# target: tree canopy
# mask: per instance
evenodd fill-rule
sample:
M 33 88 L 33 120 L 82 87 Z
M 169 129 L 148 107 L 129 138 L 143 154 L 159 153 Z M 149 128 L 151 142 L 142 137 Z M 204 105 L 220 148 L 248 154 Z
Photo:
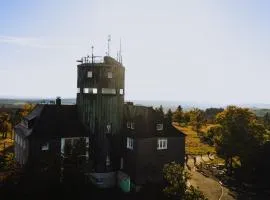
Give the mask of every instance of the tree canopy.
M 163 173 L 164 177 L 167 182 L 167 186 L 163 190 L 166 195 L 172 198 L 174 198 L 186 200 L 195 200 L 193 199 L 200 200 L 205 200 L 207 199 L 203 194 L 202 192 L 192 186 L 190 187 L 187 186 L 187 182 L 191 177 L 190 173 L 187 172 L 182 165 L 178 164 L 174 162 L 170 162 L 172 163 L 165 164 L 163 169 Z

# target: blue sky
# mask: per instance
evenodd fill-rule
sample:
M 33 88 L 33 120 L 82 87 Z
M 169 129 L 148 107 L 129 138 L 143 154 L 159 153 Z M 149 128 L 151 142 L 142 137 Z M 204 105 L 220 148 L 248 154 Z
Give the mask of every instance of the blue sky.
M 133 1 L 117 0 L 113 1 L 97 0 L 78 0 L 74 1 L 54 0 L 39 1 L 29 0 L 16 0 L 10 1 L 0 0 L 0 97 L 76 97 L 76 60 L 90 52 L 92 44 L 96 55 L 105 55 L 107 43 L 106 42 L 108 34 L 112 36 L 111 47 L 111 55 L 116 57 L 116 53 L 119 48 L 119 40 L 122 39 L 123 61 L 126 68 L 126 99 L 188 101 L 229 104 L 238 103 L 270 103 L 270 95 L 267 89 L 270 84 L 269 76 L 270 72 L 270 1 L 228 0 L 184 0 L 150 1 L 139 0 Z

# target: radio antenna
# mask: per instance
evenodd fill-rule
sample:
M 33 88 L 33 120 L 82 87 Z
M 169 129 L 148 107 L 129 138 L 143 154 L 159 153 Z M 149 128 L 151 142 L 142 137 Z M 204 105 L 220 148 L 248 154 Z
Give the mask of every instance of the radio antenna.
M 111 35 L 108 35 L 108 48 L 107 55 L 110 56 L 110 45 L 111 39 Z

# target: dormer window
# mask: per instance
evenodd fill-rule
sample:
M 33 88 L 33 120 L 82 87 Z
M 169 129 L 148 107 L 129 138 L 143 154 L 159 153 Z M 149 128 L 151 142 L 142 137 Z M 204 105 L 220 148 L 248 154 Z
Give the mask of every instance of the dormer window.
M 131 123 L 130 129 L 134 130 L 135 128 L 135 124 L 136 123 L 132 122 Z
M 48 151 L 49 149 L 49 143 L 45 143 L 47 144 L 42 145 L 41 150 L 44 151 Z
M 162 123 L 158 123 L 157 125 L 156 123 L 156 130 L 158 131 L 162 131 L 163 129 L 163 124 Z
M 127 128 L 130 129 L 131 127 L 131 123 L 129 122 L 127 122 Z
M 92 71 L 88 71 L 87 73 L 87 77 L 90 78 L 94 77 L 93 76 L 93 75 Z
M 112 72 L 108 72 L 107 74 L 107 78 L 111 79 L 113 75 L 112 76 Z

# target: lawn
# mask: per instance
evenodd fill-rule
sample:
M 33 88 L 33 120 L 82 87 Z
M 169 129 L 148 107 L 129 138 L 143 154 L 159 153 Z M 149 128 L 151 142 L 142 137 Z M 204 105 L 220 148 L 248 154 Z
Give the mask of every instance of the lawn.
M 191 126 L 179 126 L 176 124 L 174 124 L 175 127 L 187 135 L 186 138 L 186 149 L 185 149 L 187 154 L 195 155 L 199 155 L 203 154 L 204 155 L 208 153 L 206 152 L 215 153 L 216 153 L 214 147 L 209 145 L 202 142 L 201 141 L 197 134 L 192 128 Z M 211 124 L 204 126 L 201 130 L 201 132 L 206 132 L 211 126 L 215 126 Z

